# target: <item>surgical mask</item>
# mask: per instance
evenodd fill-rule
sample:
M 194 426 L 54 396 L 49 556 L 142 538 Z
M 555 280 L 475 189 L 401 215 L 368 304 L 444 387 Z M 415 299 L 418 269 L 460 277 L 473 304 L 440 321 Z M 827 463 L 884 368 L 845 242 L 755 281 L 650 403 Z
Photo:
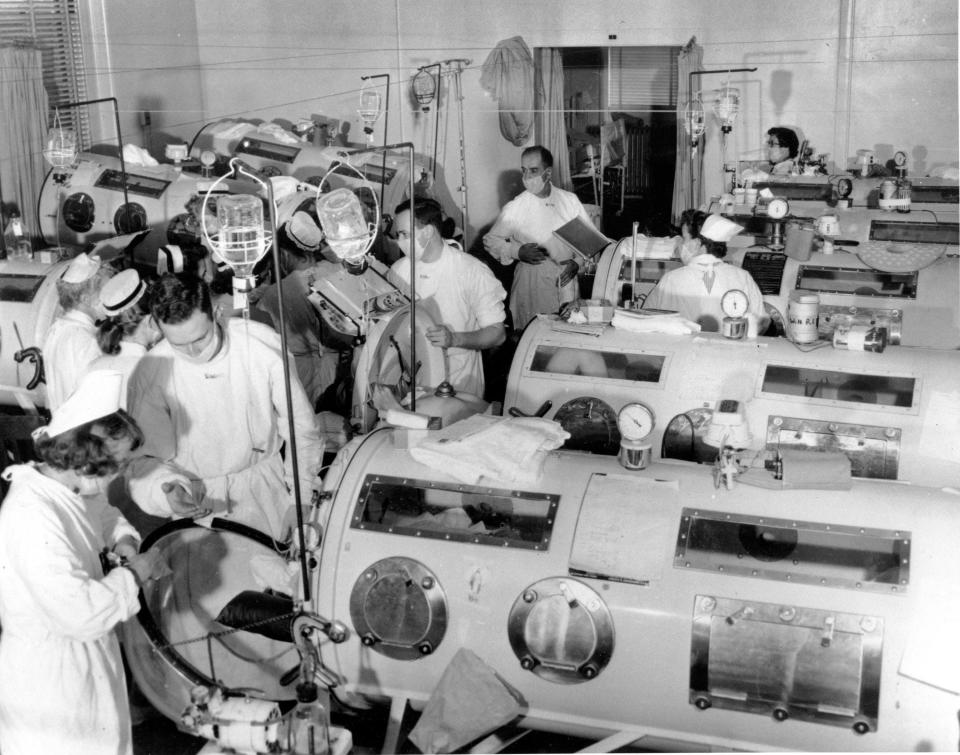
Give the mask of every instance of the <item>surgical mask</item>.
M 414 259 L 419 261 L 423 256 L 426 250 L 425 245 L 421 244 L 419 240 L 419 234 L 415 234 L 413 240 L 413 255 Z M 400 249 L 405 256 L 410 256 L 410 239 L 406 238 L 398 238 L 397 243 Z
M 77 494 L 81 496 L 96 496 L 105 493 L 111 481 L 116 475 L 94 476 L 80 475 L 79 473 L 76 477 L 77 482 L 76 487 Z
M 680 257 L 683 264 L 686 265 L 694 258 L 700 254 L 701 250 L 701 242 L 697 239 L 684 240 L 680 249 Z
M 537 176 L 526 177 L 522 179 L 525 189 L 533 194 L 538 194 L 543 191 L 545 185 L 545 181 L 541 175 L 535 175 Z
M 178 356 L 189 362 L 199 364 L 209 362 L 216 354 L 219 350 L 222 338 L 219 325 L 215 322 L 213 326 L 214 330 L 213 336 L 205 346 L 199 351 L 194 354 L 190 354 L 180 349 L 176 349 Z

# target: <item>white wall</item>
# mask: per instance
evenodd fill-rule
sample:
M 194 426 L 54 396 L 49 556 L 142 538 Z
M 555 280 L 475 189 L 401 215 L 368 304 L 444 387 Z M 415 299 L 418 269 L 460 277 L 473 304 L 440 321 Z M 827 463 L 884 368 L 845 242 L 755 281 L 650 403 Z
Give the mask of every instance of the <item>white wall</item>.
M 509 193 L 502 181 L 518 167 L 520 149 L 500 137 L 495 103 L 479 87 L 481 65 L 498 41 L 520 34 L 529 46 L 679 45 L 695 35 L 704 48 L 704 69 L 758 67 L 755 73 L 731 75 L 731 83 L 741 88 L 744 109 L 729 142 L 728 157 L 757 154 L 767 127 L 783 123 L 800 127 L 815 148 L 843 166 L 858 148 L 877 148 L 881 159 L 903 148 L 923 170 L 958 163 L 957 63 L 957 0 L 810 0 L 792 4 L 757 0 L 491 0 L 470 3 L 447 0 L 177 0 L 171 2 L 107 2 L 106 17 L 114 70 L 113 87 L 124 108 L 143 109 L 138 103 L 155 103 L 160 120 L 188 140 L 204 122 L 231 116 L 295 119 L 315 113 L 352 120 L 351 138 L 359 139 L 362 128 L 356 113 L 362 75 L 390 73 L 392 82 L 388 142 L 411 141 L 423 152 L 432 152 L 433 121 L 413 113 L 408 83 L 418 66 L 453 58 L 471 59 L 463 75 L 466 166 L 471 234 L 491 222 Z M 440 155 L 444 183 L 456 209 L 460 179 L 456 101 L 444 102 Z M 705 189 L 715 194 L 720 181 L 719 133 L 711 122 L 705 151 Z M 700 84 L 706 90 L 721 85 L 721 76 L 708 76 Z M 375 134 L 378 144 L 383 140 L 382 119 Z

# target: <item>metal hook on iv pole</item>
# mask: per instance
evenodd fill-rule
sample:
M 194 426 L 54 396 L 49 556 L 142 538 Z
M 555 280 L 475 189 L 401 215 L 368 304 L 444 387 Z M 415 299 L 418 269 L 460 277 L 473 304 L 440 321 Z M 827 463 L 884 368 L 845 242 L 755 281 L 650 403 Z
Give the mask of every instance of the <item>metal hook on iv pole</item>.
M 384 112 L 383 158 L 381 174 L 384 180 L 381 181 L 380 194 L 380 202 L 381 212 L 383 212 L 384 187 L 385 183 L 387 154 L 386 151 L 386 141 L 388 136 L 389 118 L 390 82 L 390 73 L 385 73 L 365 76 L 361 76 L 361 80 L 365 82 L 372 79 L 387 78 L 386 89 L 386 94 Z

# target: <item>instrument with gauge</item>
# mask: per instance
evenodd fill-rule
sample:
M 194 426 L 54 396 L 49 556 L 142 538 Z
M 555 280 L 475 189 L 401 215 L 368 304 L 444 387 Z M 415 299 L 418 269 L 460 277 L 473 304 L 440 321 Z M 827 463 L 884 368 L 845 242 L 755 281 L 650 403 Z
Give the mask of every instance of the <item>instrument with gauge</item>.
M 789 204 L 786 199 L 779 197 L 774 197 L 768 203 L 766 207 L 766 213 L 768 218 L 772 221 L 772 228 L 769 248 L 774 251 L 780 251 L 784 249 L 783 234 L 783 221 L 789 213 Z
M 651 458 L 651 445 L 650 436 L 653 431 L 655 423 L 654 414 L 650 408 L 641 402 L 632 402 L 623 406 L 618 414 L 617 423 L 621 438 L 620 443 L 619 462 L 624 468 L 632 470 L 646 469 Z
M 721 332 L 724 337 L 737 340 L 744 338 L 748 332 L 748 320 L 746 316 L 749 305 L 747 295 L 741 289 L 731 289 L 724 293 L 721 299 L 721 308 L 725 316 L 721 324 Z

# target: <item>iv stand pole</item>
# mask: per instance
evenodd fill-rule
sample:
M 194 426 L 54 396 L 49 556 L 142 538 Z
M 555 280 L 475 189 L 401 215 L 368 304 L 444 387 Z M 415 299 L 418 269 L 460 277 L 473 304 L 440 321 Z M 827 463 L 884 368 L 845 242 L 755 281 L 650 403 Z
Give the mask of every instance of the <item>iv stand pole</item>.
M 361 76 L 361 81 L 366 81 L 371 79 L 386 78 L 386 98 L 384 112 L 384 124 L 383 147 L 383 156 L 380 195 L 380 199 L 381 215 L 383 212 L 384 187 L 386 182 L 386 162 L 387 158 L 386 145 L 386 140 L 388 137 L 389 115 L 390 85 L 390 73 L 385 73 L 366 76 Z M 359 150 L 362 152 L 367 150 Z
M 442 62 L 452 68 L 451 72 L 454 77 L 457 95 L 459 126 L 459 144 L 461 179 L 461 185 L 459 189 L 461 197 L 461 208 L 463 220 L 463 250 L 469 250 L 468 235 L 468 213 L 466 167 L 465 154 L 463 104 L 463 97 L 461 81 L 463 66 L 471 63 L 470 59 L 450 59 Z
M 754 67 L 750 68 L 736 68 L 705 70 L 694 70 L 688 73 L 688 100 L 691 96 L 693 91 L 693 76 L 740 72 L 755 72 L 757 68 Z M 694 208 L 696 200 L 694 193 L 694 174 L 693 176 L 694 164 L 693 151 L 691 148 L 688 159 L 689 160 L 690 182 L 690 208 Z M 701 165 L 705 152 L 703 146 L 701 149 Z M 705 140 L 705 134 L 700 137 Z

